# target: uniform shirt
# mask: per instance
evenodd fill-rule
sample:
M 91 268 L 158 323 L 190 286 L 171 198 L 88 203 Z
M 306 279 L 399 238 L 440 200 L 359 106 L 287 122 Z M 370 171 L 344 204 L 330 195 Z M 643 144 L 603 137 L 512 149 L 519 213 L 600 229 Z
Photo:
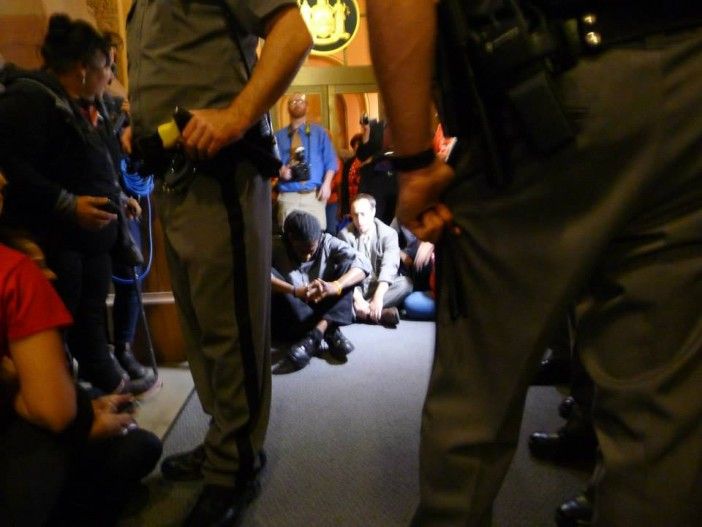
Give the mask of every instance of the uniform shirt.
M 293 261 L 290 257 L 282 240 L 276 240 L 273 247 L 273 267 L 284 276 L 287 281 L 296 287 L 309 283 L 317 278 L 330 282 L 337 279 L 351 268 L 357 268 L 362 270 L 367 276 L 371 271 L 370 261 L 345 242 L 324 232 L 317 250 L 310 261 L 301 263 Z
M 324 128 L 316 124 L 300 125 L 295 132 L 305 150 L 305 159 L 310 167 L 310 179 L 303 182 L 278 180 L 278 192 L 297 192 L 313 190 L 321 186 L 326 171 L 336 171 L 338 166 L 338 158 L 328 134 Z M 291 141 L 292 137 L 289 132 L 289 126 L 278 130 L 275 134 L 281 159 L 284 164 L 288 163 L 291 157 Z
M 133 129 L 136 136 L 153 133 L 159 125 L 170 120 L 176 105 L 188 109 L 226 107 L 247 82 L 246 66 L 233 39 L 223 11 L 218 2 L 201 0 L 178 1 L 170 0 L 135 0 L 127 18 L 129 61 L 129 87 Z M 258 37 L 265 37 L 265 18 L 282 6 L 297 4 L 294 0 L 226 0 L 238 23 L 248 34 L 239 37 L 250 67 L 255 64 Z

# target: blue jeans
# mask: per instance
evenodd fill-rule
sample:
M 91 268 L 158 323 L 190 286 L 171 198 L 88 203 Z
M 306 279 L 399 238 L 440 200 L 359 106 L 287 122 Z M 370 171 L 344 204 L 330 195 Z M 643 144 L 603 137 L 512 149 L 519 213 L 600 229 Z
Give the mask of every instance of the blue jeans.
M 114 281 L 114 288 L 115 294 L 113 310 L 113 324 L 114 342 L 118 344 L 131 343 L 134 339 L 140 312 L 139 291 L 136 284 L 132 283 L 126 284 Z M 134 270 L 113 262 L 113 274 L 121 278 L 130 280 L 134 278 Z M 129 229 L 135 242 L 141 248 L 142 240 L 139 221 L 135 220 L 128 220 Z M 142 273 L 141 266 L 136 269 L 137 274 Z

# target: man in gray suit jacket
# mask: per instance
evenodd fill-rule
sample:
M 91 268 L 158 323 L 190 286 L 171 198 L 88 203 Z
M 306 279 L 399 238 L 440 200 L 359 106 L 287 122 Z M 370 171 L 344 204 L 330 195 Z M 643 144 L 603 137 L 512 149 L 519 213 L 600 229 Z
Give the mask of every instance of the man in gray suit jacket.
M 338 237 L 345 241 L 370 260 L 373 272 L 360 284 L 354 290 L 354 309 L 356 320 L 371 323 L 381 323 L 386 326 L 393 327 L 399 323 L 399 312 L 397 308 L 412 291 L 412 283 L 408 277 L 399 275 L 400 253 L 397 232 L 375 217 L 376 202 L 372 195 L 362 193 L 357 195 L 351 206 L 352 223 L 338 233 Z

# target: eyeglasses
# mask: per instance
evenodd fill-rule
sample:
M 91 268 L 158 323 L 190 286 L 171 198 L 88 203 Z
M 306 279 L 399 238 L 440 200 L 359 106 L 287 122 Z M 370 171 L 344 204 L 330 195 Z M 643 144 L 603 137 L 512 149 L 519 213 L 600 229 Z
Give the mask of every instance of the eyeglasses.
M 307 100 L 299 98 L 297 99 L 291 99 L 289 102 L 290 106 L 291 105 L 305 104 Z

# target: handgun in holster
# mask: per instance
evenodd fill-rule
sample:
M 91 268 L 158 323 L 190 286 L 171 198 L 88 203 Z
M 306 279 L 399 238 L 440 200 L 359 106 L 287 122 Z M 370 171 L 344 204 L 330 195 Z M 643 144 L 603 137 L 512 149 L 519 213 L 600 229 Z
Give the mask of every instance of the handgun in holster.
M 181 149 L 176 148 L 182 132 L 192 116 L 186 108 L 176 107 L 171 120 L 157 127 L 157 132 L 138 138 L 135 143 L 135 148 L 137 155 L 142 161 L 142 173 L 150 173 L 167 178 L 171 175 L 178 173 L 188 161 Z M 247 130 L 243 138 L 222 149 L 222 159 L 229 161 L 229 156 L 233 156 L 232 160 L 243 157 L 252 163 L 260 174 L 270 178 L 277 175 L 282 164 L 279 158 L 275 138 L 271 131 L 266 119 L 262 119 Z M 213 163 L 217 163 L 216 158 Z

